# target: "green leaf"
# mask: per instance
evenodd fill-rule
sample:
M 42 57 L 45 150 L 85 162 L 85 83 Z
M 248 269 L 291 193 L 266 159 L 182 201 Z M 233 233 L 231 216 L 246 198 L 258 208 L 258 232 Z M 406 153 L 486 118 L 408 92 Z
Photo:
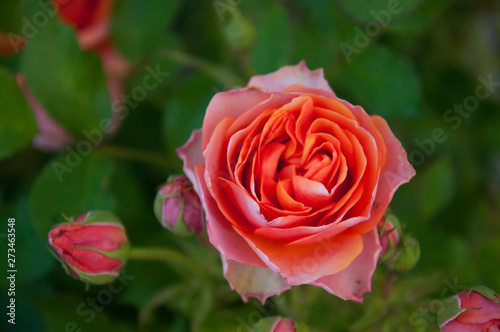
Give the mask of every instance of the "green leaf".
M 169 25 L 180 3 L 180 0 L 159 1 L 153 0 L 145 0 L 141 1 L 129 0 L 116 1 L 112 21 L 112 38 L 121 53 L 131 60 L 134 60 L 141 56 L 149 53 L 155 46 L 160 35 L 165 34 L 166 27 Z
M 27 103 L 22 93 L 18 87 L 14 77 L 0 67 L 0 159 L 10 155 L 30 143 L 33 136 L 36 132 L 37 128 L 33 112 Z
M 21 31 L 21 25 L 26 21 L 23 21 L 23 10 L 22 1 L 2 1 L 1 5 L 2 9 L 0 12 L 0 30 L 1 30 L 7 33 L 14 33 L 19 34 Z
M 34 230 L 34 226 L 29 217 L 29 208 L 28 197 L 24 196 L 18 203 L 15 214 L 16 218 L 16 261 L 18 268 L 18 275 L 15 282 L 23 283 L 37 279 L 45 275 L 54 262 L 52 255 L 45 248 L 46 242 L 39 239 Z
M 35 36 L 27 44 L 22 61 L 22 70 L 28 86 L 32 92 L 54 119 L 75 135 L 81 136 L 84 129 L 90 130 L 100 128 L 100 121 L 111 117 L 111 108 L 110 99 L 106 84 L 106 79 L 98 56 L 90 52 L 82 52 L 76 40 L 72 29 L 63 25 L 52 18 L 45 27 L 39 30 Z
M 256 29 L 256 34 L 257 38 L 253 47 L 251 54 L 251 63 L 254 69 L 260 74 L 268 73 L 276 70 L 285 65 L 289 65 L 291 52 L 292 40 L 292 27 L 287 10 L 282 6 L 276 4 L 262 9 L 264 12 Z
M 448 159 L 439 159 L 418 175 L 419 181 L 419 190 L 418 205 L 421 218 L 425 220 L 429 220 L 442 210 L 449 202 L 453 196 L 455 191 L 455 185 L 453 177 L 453 167 Z
M 403 20 L 398 21 L 391 24 L 387 27 L 388 31 L 392 31 L 396 32 L 405 33 L 422 30 L 428 26 L 439 16 L 451 6 L 456 0 L 442 0 L 440 1 L 423 1 L 421 5 L 416 9 L 414 13 L 408 17 Z
M 46 331 L 91 331 L 95 332 L 112 331 L 117 331 L 130 332 L 138 329 L 133 327 L 121 320 L 118 320 L 110 315 L 113 309 L 120 310 L 115 304 L 120 293 L 114 290 L 122 288 L 118 282 L 114 287 L 104 286 L 99 290 L 103 292 L 96 294 L 109 293 L 113 301 L 104 305 L 99 295 L 85 294 L 81 294 L 78 296 L 74 294 L 61 293 L 55 296 L 36 299 L 35 303 L 44 318 Z M 94 305 L 87 305 L 88 300 L 93 301 Z
M 174 154 L 174 150 L 184 144 L 190 136 L 192 131 L 201 127 L 206 109 L 214 93 L 209 87 L 213 83 L 203 75 L 197 75 L 189 78 L 185 83 L 181 85 L 173 91 L 171 100 L 164 111 L 163 118 L 163 135 L 165 144 L 168 152 Z
M 30 194 L 30 213 L 37 235 L 45 241 L 48 233 L 53 226 L 59 223 L 66 222 L 62 214 L 71 217 L 76 217 L 91 210 L 106 210 L 113 211 L 114 205 L 114 199 L 109 188 L 113 168 L 110 160 L 96 153 L 87 156 L 79 155 L 76 150 L 70 148 L 68 153 L 60 156 L 47 163 L 41 173 L 35 181 Z
M 358 21 L 367 22 L 372 21 L 377 22 L 378 18 L 386 15 L 389 21 L 398 20 L 415 10 L 415 9 L 424 0 L 372 0 L 368 5 L 366 1 L 360 0 L 336 0 L 337 3 L 341 10 L 351 16 L 354 20 Z
M 420 114 L 421 85 L 419 77 L 411 62 L 392 53 L 388 48 L 378 48 L 360 49 L 360 53 L 352 56 L 352 61 L 348 64 L 337 74 L 334 85 L 345 89 L 350 98 L 344 98 L 353 103 L 359 103 L 368 113 L 380 115 L 384 117 L 412 117 Z M 341 99 L 345 97 L 336 90 Z

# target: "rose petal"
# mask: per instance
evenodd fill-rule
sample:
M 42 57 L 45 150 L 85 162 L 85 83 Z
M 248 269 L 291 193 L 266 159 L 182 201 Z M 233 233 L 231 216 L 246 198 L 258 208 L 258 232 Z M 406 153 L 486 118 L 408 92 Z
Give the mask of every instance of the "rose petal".
M 231 224 L 220 211 L 215 200 L 211 197 L 205 184 L 201 181 L 201 188 L 203 192 L 203 200 L 205 207 L 207 232 L 208 234 L 210 243 L 219 251 L 224 259 L 237 261 L 247 265 L 256 265 L 266 267 L 266 266 L 262 261 L 234 229 Z M 196 172 L 198 176 L 203 176 L 198 168 Z
M 380 175 L 376 195 L 370 217 L 370 220 L 362 224 L 356 226 L 356 230 L 362 233 L 370 230 L 378 223 L 390 202 L 397 188 L 404 183 L 406 183 L 416 174 L 414 169 L 408 161 L 406 152 L 399 141 L 396 138 L 390 129 L 386 121 L 382 118 L 378 116 L 372 116 L 372 121 L 382 136 L 387 149 L 391 153 L 387 153 L 384 167 Z
M 253 86 L 273 91 L 281 91 L 287 87 L 298 83 L 310 88 L 316 89 L 320 89 L 334 93 L 333 91 L 324 77 L 323 69 L 322 68 L 311 71 L 308 69 L 304 60 L 303 60 L 296 65 L 292 66 L 286 66 L 281 68 L 277 71 L 266 75 L 258 75 L 251 78 L 247 86 L 249 87 Z
M 282 275 L 290 285 L 297 285 L 309 283 L 323 276 L 333 274 L 343 270 L 361 253 L 363 246 L 361 235 L 348 230 L 334 237 L 308 245 L 294 246 L 271 240 L 264 238 L 235 229 L 271 270 Z
M 289 86 L 288 86 L 281 91 L 284 93 L 293 93 L 308 94 L 322 96 L 331 98 L 335 98 L 336 94 L 332 91 L 331 90 L 317 89 L 307 87 L 301 84 L 294 84 Z
M 376 267 L 381 248 L 376 228 L 363 235 L 363 249 L 360 255 L 345 269 L 335 274 L 320 278 L 309 284 L 315 285 L 323 288 L 329 292 L 346 300 L 353 300 L 359 302 L 363 302 L 362 294 L 371 291 L 371 279 Z
M 197 194 L 201 197 L 202 193 L 201 189 L 201 185 L 196 177 L 194 169 L 196 165 L 201 165 L 205 163 L 202 153 L 201 145 L 202 139 L 202 130 L 200 129 L 192 132 L 191 136 L 185 144 L 181 147 L 175 151 L 183 162 L 183 170 L 185 174 L 193 185 L 193 187 Z
M 458 321 L 455 320 L 450 322 L 445 326 L 441 328 L 441 332 L 485 332 L 483 326 L 479 325 L 474 325 L 464 324 Z
M 248 297 L 254 297 L 260 300 L 263 305 L 268 297 L 282 293 L 282 292 L 291 288 L 287 283 L 280 275 L 273 272 L 267 268 L 242 264 L 233 260 L 229 260 L 222 258 L 224 275 L 230 284 L 232 289 L 238 292 L 242 298 L 244 302 L 248 302 Z
M 476 324 L 482 324 L 494 319 L 500 319 L 500 304 L 490 299 L 486 298 L 480 294 L 474 291 L 472 291 L 469 295 L 468 292 L 464 292 L 458 295 L 461 300 L 461 307 L 480 308 L 479 310 L 475 310 L 471 309 L 464 312 L 459 315 L 457 319 L 461 322 L 465 323 Z
M 210 102 L 207 108 L 203 124 L 202 147 L 204 149 L 208 143 L 216 127 L 224 118 L 228 117 L 239 118 L 244 113 L 270 98 L 272 94 L 268 92 L 265 92 L 257 88 L 242 88 L 219 93 L 214 96 Z

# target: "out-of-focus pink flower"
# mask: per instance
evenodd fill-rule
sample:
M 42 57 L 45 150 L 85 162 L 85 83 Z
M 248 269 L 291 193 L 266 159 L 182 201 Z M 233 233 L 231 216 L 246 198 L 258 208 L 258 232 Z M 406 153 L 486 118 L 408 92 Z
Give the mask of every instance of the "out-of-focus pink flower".
M 25 96 L 26 100 L 33 110 L 37 124 L 38 130 L 33 139 L 33 146 L 43 151 L 54 152 L 63 150 L 67 145 L 72 143 L 74 139 L 71 134 L 67 132 L 64 128 L 55 121 L 35 97 L 31 94 L 22 74 L 17 74 L 16 79 L 19 87 Z
M 188 142 L 177 151 L 184 163 L 184 171 L 193 184 L 202 201 L 205 210 L 207 231 L 210 241 L 221 254 L 226 279 L 245 301 L 250 297 L 257 297 L 263 302 L 270 296 L 280 293 L 294 285 L 308 284 L 318 286 L 344 299 L 362 301 L 362 294 L 371 289 L 371 279 L 381 251 L 377 227 L 397 188 L 411 179 L 415 173 L 400 142 L 396 138 L 385 120 L 378 116 L 367 114 L 363 109 L 337 97 L 324 77 L 322 69 L 311 71 L 302 60 L 298 65 L 284 67 L 271 74 L 252 77 L 247 87 L 219 93 L 214 96 L 207 108 L 202 129 L 194 131 Z
M 183 176 L 175 176 L 169 178 L 165 184 L 160 189 L 157 194 L 154 205 L 155 213 L 162 226 L 176 234 L 183 236 L 196 234 L 203 230 L 204 226 L 203 219 L 204 219 L 200 200 L 191 183 L 187 177 Z
M 111 16 L 114 0 L 68 0 L 61 4 L 59 0 L 51 0 L 58 13 L 62 21 L 75 28 L 78 39 L 83 50 L 91 50 L 99 48 L 101 44 L 107 42 L 109 37 L 110 21 L 110 14 Z
M 48 238 L 49 244 L 53 247 L 66 271 L 74 277 L 90 284 L 106 284 L 112 282 L 119 274 L 129 257 L 130 247 L 124 228 L 116 217 L 107 212 L 94 211 L 85 214 L 67 223 L 58 225 L 49 232 Z

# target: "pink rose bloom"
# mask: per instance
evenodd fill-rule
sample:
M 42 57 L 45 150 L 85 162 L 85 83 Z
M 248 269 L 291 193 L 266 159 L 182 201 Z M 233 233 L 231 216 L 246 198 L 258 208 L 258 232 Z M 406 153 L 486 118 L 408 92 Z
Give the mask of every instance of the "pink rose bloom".
M 442 332 L 500 332 L 500 297 L 494 294 L 495 300 L 488 298 L 476 291 L 465 291 L 453 297 L 457 300 L 460 309 L 457 314 L 443 321 L 440 325 Z
M 386 121 L 378 116 L 370 116 L 359 106 L 355 106 L 337 97 L 324 78 L 322 69 L 310 71 L 302 60 L 298 65 L 284 67 L 271 74 L 252 77 L 247 87 L 219 93 L 214 96 L 207 109 L 202 129 L 194 131 L 188 142 L 177 151 L 184 163 L 184 170 L 200 197 L 206 214 L 206 226 L 210 241 L 221 254 L 225 277 L 242 298 L 255 297 L 262 301 L 293 286 L 306 284 L 318 286 L 341 298 L 362 302 L 362 294 L 371 290 L 371 280 L 381 250 L 377 227 L 396 189 L 413 177 L 415 173 L 400 142 L 395 138 Z

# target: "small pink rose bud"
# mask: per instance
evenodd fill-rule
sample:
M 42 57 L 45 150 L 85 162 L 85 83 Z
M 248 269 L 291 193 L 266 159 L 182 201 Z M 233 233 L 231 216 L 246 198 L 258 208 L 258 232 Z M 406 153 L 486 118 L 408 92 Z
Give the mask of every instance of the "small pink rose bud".
M 398 244 L 400 239 L 398 232 L 400 227 L 399 221 L 394 215 L 390 215 L 383 218 L 379 223 L 377 227 L 379 232 L 380 239 L 380 243 L 382 247 L 382 250 L 379 257 L 384 257 L 388 253 L 390 254 Z
M 484 286 L 476 286 L 468 290 L 444 300 L 445 306 L 438 314 L 438 323 L 442 332 L 469 331 L 473 331 L 496 332 L 500 331 L 500 297 L 492 290 Z
M 306 325 L 300 322 L 295 322 L 291 319 L 280 317 L 268 317 L 261 320 L 252 328 L 252 332 L 309 332 L 310 330 Z
M 155 215 L 162 225 L 162 226 L 177 235 L 186 236 L 201 232 L 204 226 L 203 219 L 204 218 L 200 200 L 191 183 L 186 176 L 181 175 L 179 176 L 171 176 L 158 192 L 154 204 Z
M 130 246 L 124 228 L 117 217 L 108 212 L 92 211 L 73 219 L 69 218 L 69 222 L 55 226 L 49 233 L 48 238 L 49 243 L 57 253 L 56 257 L 62 264 L 67 273 L 78 279 L 90 284 L 104 285 L 111 282 L 117 277 L 129 258 Z

